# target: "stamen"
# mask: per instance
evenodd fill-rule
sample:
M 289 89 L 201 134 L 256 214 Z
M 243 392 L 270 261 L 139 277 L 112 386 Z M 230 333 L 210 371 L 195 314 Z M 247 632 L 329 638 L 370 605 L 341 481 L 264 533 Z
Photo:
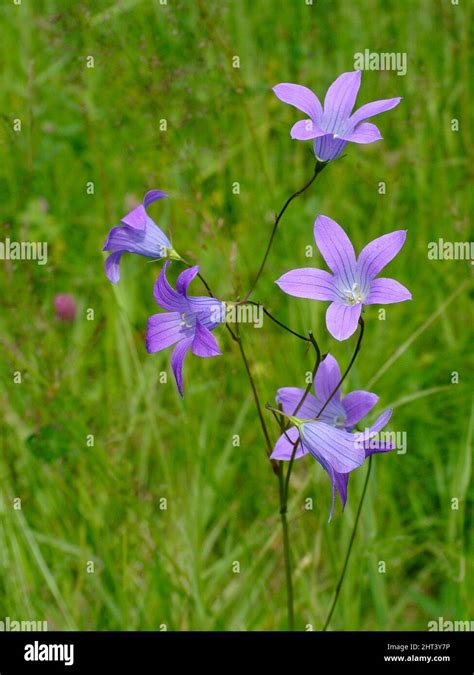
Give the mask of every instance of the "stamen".
M 349 305 L 353 306 L 357 304 L 361 304 L 365 297 L 361 290 L 359 283 L 355 282 L 352 286 L 350 290 L 346 288 L 343 292 L 346 299 Z
M 341 415 L 336 415 L 334 419 L 334 426 L 341 429 L 345 428 L 346 418 L 345 416 Z
M 183 312 L 181 315 L 182 322 L 181 320 L 181 325 L 187 328 L 192 328 L 193 326 L 192 320 L 190 323 L 188 323 L 187 318 L 186 312 Z

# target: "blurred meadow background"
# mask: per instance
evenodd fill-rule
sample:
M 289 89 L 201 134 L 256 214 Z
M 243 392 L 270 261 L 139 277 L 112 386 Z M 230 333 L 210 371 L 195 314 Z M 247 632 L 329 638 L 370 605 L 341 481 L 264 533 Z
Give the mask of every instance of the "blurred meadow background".
M 192 0 L 89 0 L 4 0 L 0 9 L 1 240 L 48 242 L 48 263 L 0 261 L 0 619 L 47 620 L 50 629 L 147 630 L 285 630 L 286 608 L 277 481 L 264 454 L 264 443 L 238 350 L 223 327 L 215 332 L 224 355 L 214 359 L 186 359 L 184 400 L 179 399 L 169 366 L 170 350 L 148 356 L 144 341 L 147 317 L 158 311 L 151 292 L 160 264 L 126 254 L 116 289 L 104 277 L 102 247 L 108 231 L 154 187 L 168 191 L 171 198 L 148 209 L 181 254 L 198 264 L 221 299 L 242 298 L 251 283 L 269 235 L 276 210 L 313 174 L 312 144 L 291 141 L 288 130 L 302 115 L 277 100 L 270 88 L 279 82 L 296 82 L 314 89 L 321 99 L 336 75 L 353 68 L 355 52 L 407 52 L 407 73 L 364 71 L 358 103 L 403 95 L 401 106 L 376 119 L 385 140 L 368 146 L 349 145 L 345 157 L 326 168 L 308 192 L 292 204 L 283 220 L 264 275 L 253 298 L 301 333 L 312 328 L 322 347 L 347 364 L 356 339 L 337 344 L 324 329 L 325 304 L 290 298 L 279 291 L 273 281 L 291 267 L 324 265 L 316 249 L 313 259 L 305 258 L 317 212 L 331 216 L 347 230 L 358 250 L 369 240 L 393 229 L 408 228 L 407 245 L 386 271 L 411 289 L 414 302 L 386 306 L 386 321 L 379 320 L 377 307 L 368 307 L 362 352 L 344 388 L 374 390 L 381 398 L 370 419 L 390 405 L 395 409 L 390 428 L 407 434 L 407 453 L 376 456 L 352 557 L 330 628 L 334 630 L 426 630 L 429 620 L 473 620 L 472 547 L 472 265 L 467 261 L 434 261 L 426 258 L 429 241 L 469 241 L 469 182 L 472 178 L 469 78 L 471 3 L 446 0 L 313 0 Z M 289 512 L 292 541 L 297 629 L 321 628 L 328 612 L 353 526 L 367 465 L 351 475 L 347 508 L 327 524 L 331 486 L 322 468 L 308 457 L 294 467 Z M 304 345 L 266 320 L 262 329 L 240 326 L 262 402 L 272 401 L 279 386 L 302 386 L 314 359 Z M 79 307 L 75 321 L 57 320 L 53 303 L 56 293 L 73 293 Z M 279 431 L 267 412 L 273 440 Z M 305 499 L 313 498 L 314 510 L 305 510 Z M 205 293 L 196 279 L 193 294 Z

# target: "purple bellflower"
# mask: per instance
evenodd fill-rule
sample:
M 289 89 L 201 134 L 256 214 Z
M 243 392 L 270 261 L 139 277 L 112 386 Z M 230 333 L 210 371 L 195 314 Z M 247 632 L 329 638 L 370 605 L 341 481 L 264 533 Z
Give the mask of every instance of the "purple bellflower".
M 370 454 L 392 450 L 394 445 L 389 441 L 381 441 L 375 438 L 376 434 L 384 428 L 390 419 L 392 411 L 388 410 L 381 414 L 370 428 L 363 433 L 352 433 L 355 426 L 369 413 L 379 400 L 375 394 L 365 391 L 354 391 L 341 398 L 340 387 L 323 411 L 318 420 L 314 420 L 337 386 L 341 378 L 339 366 L 335 358 L 328 354 L 319 367 L 315 380 L 315 395 L 308 394 L 296 414 L 299 418 L 278 438 L 270 459 L 287 461 L 291 459 L 295 442 L 300 438 L 295 454 L 295 460 L 311 453 L 327 472 L 331 481 L 332 491 L 332 502 L 329 521 L 333 514 L 336 493 L 339 493 L 344 509 L 347 499 L 347 487 L 350 472 L 360 466 Z M 304 393 L 303 389 L 288 387 L 278 389 L 276 400 L 286 415 L 293 416 Z
M 412 296 L 408 290 L 396 280 L 388 278 L 375 278 L 384 267 L 398 254 L 406 239 L 406 230 L 400 230 L 389 233 L 373 240 L 364 247 L 357 259 L 351 242 L 343 229 L 331 218 L 319 214 L 314 225 L 314 236 L 316 244 L 331 272 L 313 268 L 304 268 L 292 270 L 286 273 L 275 282 L 287 294 L 298 297 L 331 302 L 326 312 L 326 325 L 333 337 L 340 341 L 347 339 L 355 332 L 363 305 L 396 303 L 410 300 Z
M 105 262 L 106 274 L 109 280 L 115 284 L 120 280 L 120 259 L 124 252 L 132 253 L 155 259 L 168 258 L 180 260 L 180 257 L 173 248 L 168 238 L 149 216 L 145 208 L 154 202 L 167 196 L 165 192 L 158 190 L 153 190 L 146 193 L 142 203 L 130 212 L 121 220 L 123 226 L 118 226 L 111 229 L 107 237 L 103 250 L 112 252 Z
M 277 97 L 284 102 L 294 106 L 310 117 L 298 122 L 291 129 L 291 137 L 298 140 L 307 140 L 314 139 L 314 151 L 317 158 L 322 161 L 334 160 L 341 154 L 348 142 L 368 144 L 382 139 L 379 129 L 367 119 L 393 108 L 400 102 L 401 97 L 381 100 L 365 104 L 353 113 L 352 112 L 361 83 L 361 70 L 342 73 L 329 87 L 324 100 L 324 108 L 315 94 L 309 89 L 301 85 L 286 83 L 276 85 L 273 90 Z
M 190 349 L 194 355 L 206 358 L 222 354 L 211 331 L 220 323 L 225 322 L 225 305 L 221 301 L 205 296 L 188 296 L 188 287 L 199 271 L 199 266 L 193 266 L 181 272 L 176 281 L 176 291 L 169 283 L 166 276 L 166 270 L 170 263 L 166 262 L 156 281 L 154 288 L 154 297 L 158 305 L 168 312 L 152 315 L 148 320 L 146 339 L 146 348 L 149 353 L 154 353 L 176 344 L 172 354 L 171 365 L 180 395 L 183 396 L 182 368 L 185 357 Z

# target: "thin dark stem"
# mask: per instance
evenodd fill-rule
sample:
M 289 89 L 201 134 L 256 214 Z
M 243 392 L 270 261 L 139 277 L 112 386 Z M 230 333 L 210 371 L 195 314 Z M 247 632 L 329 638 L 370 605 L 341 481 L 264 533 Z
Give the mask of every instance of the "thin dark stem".
M 234 338 L 238 345 L 253 394 L 258 416 L 267 447 L 267 454 L 270 455 L 272 451 L 272 445 L 264 418 L 261 404 L 256 386 L 242 342 L 242 340 L 240 336 L 234 334 Z
M 315 349 L 316 353 L 316 358 L 315 365 L 312 372 L 312 376 L 310 382 L 308 383 L 304 393 L 292 414 L 294 417 L 298 413 L 309 393 L 312 387 L 321 359 L 321 353 L 317 342 L 310 332 L 310 338 Z M 300 442 L 299 436 L 293 444 L 293 448 L 288 467 L 285 483 L 284 494 L 285 504 L 286 506 L 288 502 L 289 488 L 291 475 L 294 462 L 298 446 Z
M 353 529 L 350 539 L 344 562 L 335 592 L 334 598 L 332 604 L 322 631 L 326 631 L 329 625 L 333 615 L 340 593 L 348 565 L 353 545 L 356 535 L 361 512 L 365 497 L 371 472 L 372 462 L 372 456 L 370 456 L 368 462 L 368 467 L 364 485 L 357 511 Z
M 208 283 L 201 273 L 199 271 L 197 275 L 197 276 L 200 280 L 204 286 L 209 296 L 213 298 L 217 298 L 216 297 L 212 291 Z M 181 257 L 178 257 L 180 258 L 176 260 L 185 266 L 189 268 L 193 266 L 193 263 L 192 263 Z
M 264 314 L 266 315 L 276 324 L 291 334 L 300 339 L 307 342 L 310 340 L 306 337 L 293 330 L 287 326 L 282 322 L 275 317 L 261 304 Z
M 279 484 L 280 508 L 280 516 L 282 528 L 284 564 L 285 570 L 287 601 L 288 625 L 289 630 L 293 631 L 295 626 L 294 615 L 294 603 L 291 558 L 291 549 L 287 516 L 287 490 L 281 463 L 272 462 L 273 471 L 277 473 Z M 252 391 L 261 428 L 264 436 L 267 449 L 267 456 L 271 455 L 273 449 L 267 426 L 265 422 L 257 388 L 252 374 L 247 356 L 240 335 L 231 328 L 226 321 L 226 327 L 233 340 L 237 343 Z M 320 357 L 320 349 L 311 333 L 309 339 L 297 333 L 278 320 L 263 308 L 267 316 L 281 327 L 299 338 L 312 343 L 317 353 L 319 365 Z M 205 278 L 199 272 L 198 276 L 205 287 L 210 297 L 216 298 Z M 310 382 L 296 410 L 300 408 L 308 394 L 311 384 Z M 186 261 L 180 260 L 183 264 L 190 266 Z M 313 181 L 317 174 L 316 171 Z
M 293 588 L 291 558 L 291 550 L 287 514 L 287 504 L 285 503 L 284 494 L 285 488 L 284 483 L 283 468 L 280 463 L 278 474 L 280 501 L 280 516 L 282 527 L 284 559 L 287 596 L 288 631 L 294 631 L 295 626 L 294 615 L 294 605 Z
M 312 372 L 311 377 L 301 398 L 294 410 L 292 414 L 293 416 L 297 415 L 308 395 L 313 385 L 314 381 L 321 359 L 321 352 L 318 344 L 311 331 L 308 338 L 315 350 L 316 354 L 316 360 L 315 365 Z
M 356 533 L 362 507 L 366 492 L 371 469 L 371 458 L 370 456 L 368 470 L 364 487 L 358 509 L 354 526 L 344 564 L 337 586 L 333 603 L 323 630 L 328 626 L 335 608 L 340 592 L 350 557 L 351 552 Z M 355 361 L 360 350 L 364 331 L 364 323 L 362 315 L 359 320 L 360 330 L 356 346 L 352 357 L 349 364 L 337 385 L 328 398 L 316 416 L 318 419 L 341 386 L 351 369 Z M 290 481 L 292 470 L 297 449 L 300 442 L 299 436 L 294 443 L 283 489 L 283 504 L 286 512 L 288 502 Z M 315 347 L 317 354 L 317 358 L 313 374 L 313 381 L 320 363 L 321 355 L 316 342 Z M 309 392 L 312 382 L 307 387 L 303 396 L 293 414 L 294 416 L 300 408 Z
M 293 631 L 295 627 L 294 616 L 294 601 L 291 558 L 291 550 L 288 521 L 287 516 L 287 502 L 285 499 L 285 491 L 283 462 L 278 462 L 278 467 L 277 472 L 279 484 L 280 517 L 282 528 L 285 575 L 287 595 L 287 604 L 288 630 Z M 280 427 L 282 434 L 285 430 L 285 425 L 282 417 L 277 415 L 275 410 L 267 405 Z
M 272 446 L 268 431 L 263 414 L 258 392 L 250 369 L 249 363 L 242 343 L 241 337 L 226 323 L 226 327 L 232 338 L 238 345 L 253 394 L 258 416 L 267 447 L 267 454 L 270 455 L 272 451 Z M 198 272 L 198 277 L 205 287 L 210 297 L 214 298 L 216 297 L 204 277 Z M 189 268 L 190 263 L 181 258 L 181 262 Z
M 205 287 L 210 297 L 215 297 L 211 290 L 211 289 L 204 277 L 200 274 L 202 273 L 198 273 L 198 277 L 201 281 Z
M 279 482 L 280 516 L 282 527 L 284 559 L 287 594 L 288 625 L 290 631 L 294 631 L 294 604 L 292 574 L 291 557 L 291 549 L 289 533 L 289 528 L 287 516 L 288 506 L 288 494 L 289 480 L 291 473 L 291 469 L 299 439 L 298 439 L 293 448 L 290 464 L 286 478 L 284 474 L 283 462 L 278 462 L 278 469 L 277 473 Z M 316 352 L 316 362 L 312 373 L 312 377 L 292 415 L 295 415 L 301 407 L 310 390 L 321 359 L 321 353 L 317 342 L 311 332 L 308 339 L 312 344 Z M 282 417 L 277 415 L 275 410 L 267 404 L 267 408 L 271 411 L 278 423 L 282 433 L 285 433 L 285 425 Z
M 362 316 L 359 319 L 360 330 L 357 344 L 350 362 L 346 370 L 335 388 L 315 417 L 315 419 L 319 418 L 341 386 L 351 369 L 355 361 L 360 350 L 362 340 L 364 332 L 365 325 Z
M 306 342 L 310 342 L 311 339 L 293 330 L 270 313 L 261 303 L 253 301 L 240 301 L 235 304 L 241 305 L 246 304 L 257 306 L 261 306 L 264 313 L 267 316 L 276 324 L 291 334 Z M 209 296 L 213 298 L 216 298 L 208 283 L 201 273 L 198 273 L 197 276 L 204 286 Z M 188 267 L 193 266 L 189 262 L 181 258 L 180 262 Z
M 253 301 L 241 301 L 236 304 L 241 305 L 249 304 L 254 306 L 261 307 L 264 314 L 270 318 L 274 323 L 278 325 L 285 330 L 296 337 L 306 342 L 311 342 L 310 338 L 303 335 L 293 330 L 281 321 L 275 317 L 264 307 L 262 303 L 257 302 Z
M 276 215 L 275 220 L 267 246 L 261 263 L 255 278 L 250 289 L 245 297 L 247 301 L 255 289 L 255 288 L 263 272 L 268 257 L 273 244 L 273 241 L 282 217 L 290 204 L 294 199 L 306 191 L 310 187 L 317 177 L 320 172 L 324 169 L 328 162 L 321 162 L 317 159 L 313 175 L 311 178 L 302 188 L 291 195 L 287 200 L 278 214 Z

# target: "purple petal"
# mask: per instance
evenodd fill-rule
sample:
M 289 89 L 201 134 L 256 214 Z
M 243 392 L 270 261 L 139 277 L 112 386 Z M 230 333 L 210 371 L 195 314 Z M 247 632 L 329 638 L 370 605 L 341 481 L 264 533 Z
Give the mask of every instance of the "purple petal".
M 391 304 L 411 300 L 412 296 L 408 289 L 396 280 L 389 278 L 376 278 L 371 281 L 369 294 L 364 301 L 364 304 Z
M 313 120 L 317 121 L 322 115 L 322 107 L 317 97 L 311 90 L 304 86 L 290 83 L 282 83 L 273 87 L 273 91 L 279 99 L 288 104 L 292 105 L 310 116 Z
M 319 137 L 314 140 L 314 151 L 316 158 L 322 161 L 327 161 L 334 160 L 341 155 L 348 142 L 339 138 L 334 138 L 332 134 L 326 134 L 326 135 Z
M 395 445 L 393 441 L 389 439 L 386 440 L 372 439 L 365 443 L 365 448 L 366 457 L 376 454 L 383 453 L 391 451 L 395 449 Z
M 144 197 L 143 202 L 144 206 L 146 207 L 158 200 L 164 198 L 168 196 L 166 192 L 159 190 L 155 189 L 147 192 Z
M 104 251 L 119 251 L 124 252 L 129 242 L 129 239 L 133 230 L 130 228 L 122 226 L 118 226 L 111 228 L 106 238 L 103 248 Z
M 290 427 L 287 431 L 280 436 L 275 445 L 272 454 L 270 455 L 270 459 L 289 461 L 293 453 L 294 444 L 299 437 L 298 431 L 296 427 Z M 298 459 L 309 453 L 308 451 L 299 441 L 296 451 L 294 459 Z
M 219 347 L 215 338 L 208 329 L 197 321 L 195 328 L 195 335 L 192 347 L 192 351 L 194 355 L 206 358 L 216 356 L 221 354 Z
M 194 329 L 186 327 L 179 312 L 171 312 L 157 314 L 150 316 L 148 320 L 146 336 L 146 348 L 149 353 L 158 352 L 172 345 L 186 337 L 191 337 Z
M 324 102 L 324 112 L 322 124 L 327 131 L 336 134 L 346 124 L 354 106 L 360 86 L 361 78 L 361 74 L 360 70 L 342 73 L 330 86 L 326 94 Z
M 340 473 L 347 473 L 353 470 L 362 464 L 365 459 L 365 452 L 362 444 L 358 442 L 355 435 L 339 429 L 320 421 L 302 423 L 300 433 L 305 445 L 311 453 L 318 461 L 331 467 L 336 471 Z
M 380 100 L 368 103 L 362 106 L 357 110 L 354 113 L 350 118 L 351 127 L 354 127 L 361 122 L 374 116 L 389 110 L 397 106 L 401 102 L 401 97 L 397 97 L 395 98 Z
M 331 489 L 332 495 L 330 511 L 328 519 L 328 523 L 330 523 L 332 519 L 334 512 L 335 503 L 336 495 L 336 478 L 335 480 L 336 473 L 331 465 L 325 464 L 321 459 L 317 461 L 319 461 L 328 474 L 331 484 Z
M 350 288 L 354 283 L 356 264 L 355 252 L 353 246 L 344 230 L 332 219 L 323 215 L 319 215 L 315 220 L 314 229 L 314 236 L 316 244 L 329 268 L 336 275 Z
M 191 347 L 194 339 L 192 338 L 186 338 L 180 341 L 176 346 L 173 351 L 171 359 L 171 365 L 179 392 L 182 398 L 184 396 L 183 392 L 182 369 L 184 360 L 187 353 Z
M 340 369 L 337 360 L 331 355 L 329 353 L 321 363 L 316 374 L 315 381 L 315 389 L 318 399 L 324 404 L 330 397 L 332 393 L 340 381 L 341 377 Z M 338 400 L 340 397 L 340 388 L 332 400 Z
M 326 324 L 329 331 L 334 338 L 340 341 L 347 339 L 355 332 L 361 312 L 361 305 L 357 304 L 352 306 L 342 304 L 338 302 L 333 302 L 328 308 L 326 314 Z
M 362 280 L 371 280 L 397 255 L 405 242 L 407 230 L 399 230 L 384 235 L 368 243 L 361 252 L 358 259 L 357 264 L 359 274 Z
M 344 140 L 361 144 L 367 144 L 383 139 L 380 132 L 376 125 L 367 122 L 359 124 L 355 129 L 343 135 Z
M 392 415 L 392 409 L 388 409 L 381 414 L 367 431 L 366 434 L 367 437 L 364 443 L 364 449 L 367 457 L 373 454 L 394 450 L 395 446 L 391 439 L 383 439 L 383 440 L 373 437 L 377 434 L 386 426 Z
M 388 409 L 382 413 L 370 427 L 370 433 L 377 433 L 385 427 L 389 421 L 392 415 L 393 409 Z
M 344 510 L 347 499 L 347 488 L 349 477 L 349 473 L 339 473 L 326 461 L 320 456 L 317 460 L 328 474 L 331 484 L 332 497 L 330 511 L 328 519 L 328 522 L 331 522 L 334 512 L 336 493 L 339 492 L 342 504 Z
M 284 387 L 277 390 L 276 402 L 281 404 L 283 412 L 290 415 L 296 415 L 302 419 L 310 419 L 316 415 L 320 407 L 315 397 L 310 393 L 307 394 L 300 408 L 298 408 L 300 402 L 306 390 L 293 387 Z M 297 407 L 298 409 L 297 414 L 295 411 Z
M 340 495 L 341 500 L 343 509 L 344 510 L 347 500 L 347 492 L 349 477 L 349 473 L 342 473 L 334 472 L 334 476 L 336 487 Z
M 326 134 L 326 132 L 322 130 L 310 119 L 306 119 L 295 123 L 291 129 L 290 134 L 293 139 L 300 140 L 308 140 L 313 139 Z
M 140 230 L 144 230 L 145 228 L 148 216 L 144 207 L 142 203 L 121 219 L 122 223 L 134 229 Z
M 225 322 L 226 316 L 226 307 L 224 303 L 216 299 L 205 296 L 188 296 L 187 299 L 189 308 L 191 312 L 195 313 L 197 318 L 200 323 L 210 330 L 214 329 L 218 324 Z
M 332 495 L 331 507 L 328 519 L 328 522 L 331 522 L 334 512 L 336 493 L 339 492 L 344 510 L 347 499 L 347 486 L 349 478 L 349 473 L 338 473 L 328 464 L 320 460 L 318 460 L 328 474 L 331 483 Z
M 120 276 L 120 261 L 122 254 L 121 250 L 110 254 L 105 262 L 105 268 L 106 274 L 109 280 L 114 284 L 118 283 Z
M 151 219 L 147 217 L 146 225 L 144 229 L 138 229 L 138 227 L 126 226 L 118 226 L 111 229 L 105 242 L 103 250 L 128 252 L 152 258 L 161 258 L 166 256 L 166 249 L 171 248 L 171 244 L 169 240 L 166 236 Z
M 379 400 L 378 396 L 370 392 L 359 390 L 361 391 L 354 391 L 346 395 L 342 400 L 342 405 L 347 415 L 346 426 L 350 427 L 355 425 L 369 413 Z
M 332 275 L 325 271 L 313 268 L 299 268 L 288 272 L 283 275 L 275 282 L 280 288 L 284 292 L 292 296 L 317 300 L 327 300 L 332 301 L 336 299 L 337 295 L 334 288 L 334 280 Z
M 185 298 L 172 288 L 167 279 L 166 275 L 166 271 L 170 263 L 166 262 L 159 274 L 154 286 L 153 293 L 155 300 L 159 306 L 166 310 L 175 311 L 182 313 L 188 311 L 188 304 Z
M 146 211 L 146 206 L 168 195 L 164 192 L 159 190 L 153 190 L 146 193 L 142 204 L 141 204 L 128 213 L 125 217 L 122 218 L 121 222 L 134 229 L 141 230 L 145 229 L 148 217 Z
M 176 282 L 176 288 L 178 292 L 182 295 L 186 296 L 188 287 L 192 280 L 196 277 L 199 272 L 200 267 L 197 265 L 186 269 L 182 272 L 179 275 Z

